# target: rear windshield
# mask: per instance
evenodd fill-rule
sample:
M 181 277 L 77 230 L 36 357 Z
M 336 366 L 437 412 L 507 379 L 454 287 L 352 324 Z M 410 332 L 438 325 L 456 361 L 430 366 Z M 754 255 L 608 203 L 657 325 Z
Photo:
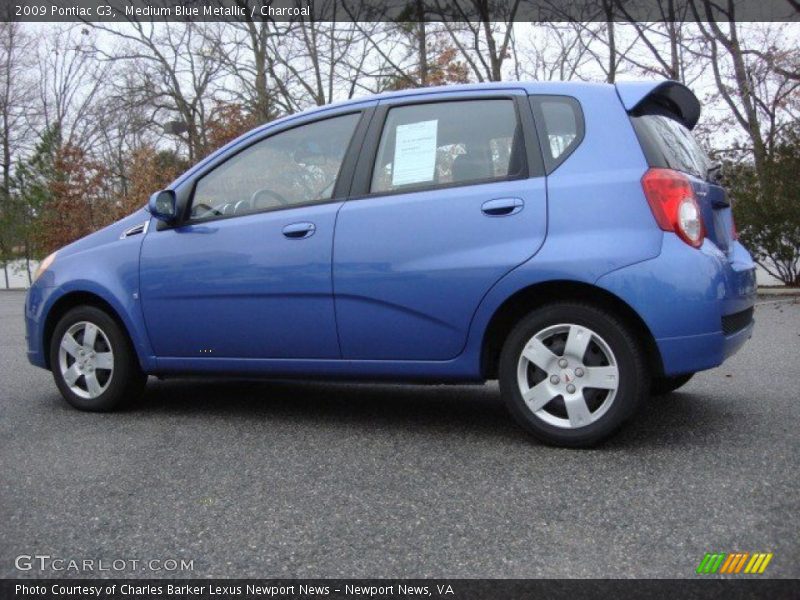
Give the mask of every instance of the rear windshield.
M 670 168 L 705 179 L 711 163 L 707 155 L 695 139 L 689 129 L 671 117 L 663 115 L 648 114 L 631 117 L 632 121 L 650 167 Z

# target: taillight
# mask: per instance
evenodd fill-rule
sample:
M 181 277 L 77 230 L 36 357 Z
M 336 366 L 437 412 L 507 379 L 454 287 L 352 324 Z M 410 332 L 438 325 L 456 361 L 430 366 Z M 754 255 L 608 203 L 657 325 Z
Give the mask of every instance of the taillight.
M 662 230 L 675 232 L 686 243 L 696 248 L 701 246 L 705 234 L 700 210 L 690 180 L 684 175 L 671 169 L 657 168 L 650 168 L 642 178 L 642 184 L 645 195 L 657 223 Z

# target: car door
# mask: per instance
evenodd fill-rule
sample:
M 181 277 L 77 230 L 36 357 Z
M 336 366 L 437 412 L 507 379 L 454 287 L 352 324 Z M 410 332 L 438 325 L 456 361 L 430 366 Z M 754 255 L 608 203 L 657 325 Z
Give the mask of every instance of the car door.
M 463 350 L 472 316 L 484 295 L 503 275 L 532 256 L 542 244 L 546 230 L 546 192 L 542 161 L 526 93 L 507 89 L 477 93 L 456 93 L 384 100 L 378 106 L 359 160 L 351 197 L 339 211 L 334 246 L 334 283 L 337 324 L 344 359 L 392 360 L 447 360 L 455 357 Z
M 331 254 L 335 219 L 342 197 L 337 181 L 349 146 L 362 114 L 351 112 L 284 129 L 232 153 L 193 182 L 184 221 L 171 229 L 151 227 L 144 240 L 140 260 L 141 299 L 146 325 L 157 357 L 234 358 L 336 358 L 340 357 L 334 314 L 331 275 Z

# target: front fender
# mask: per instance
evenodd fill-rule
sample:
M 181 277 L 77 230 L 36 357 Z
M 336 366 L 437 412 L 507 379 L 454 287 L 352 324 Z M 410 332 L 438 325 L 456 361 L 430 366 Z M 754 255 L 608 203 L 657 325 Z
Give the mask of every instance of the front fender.
M 26 322 L 29 348 L 28 352 L 31 362 L 39 366 L 45 366 L 47 359 L 47 320 L 53 309 L 74 294 L 89 294 L 98 298 L 111 307 L 127 330 L 140 363 L 145 372 L 152 372 L 155 368 L 155 361 L 143 317 L 139 295 L 139 255 L 143 235 L 129 238 L 117 239 L 57 257 L 53 264 L 30 289 L 26 303 Z

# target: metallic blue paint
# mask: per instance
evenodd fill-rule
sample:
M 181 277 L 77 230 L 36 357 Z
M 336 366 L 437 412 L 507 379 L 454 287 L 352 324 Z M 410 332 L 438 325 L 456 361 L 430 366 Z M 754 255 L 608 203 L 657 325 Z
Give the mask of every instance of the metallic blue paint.
M 28 341 L 28 356 L 33 364 L 44 367 L 47 362 L 47 347 L 44 339 L 46 318 L 58 301 L 68 300 L 69 296 L 77 293 L 93 295 L 111 306 L 130 334 L 131 338 L 143 369 L 148 370 L 155 368 L 155 359 L 145 327 L 138 296 L 139 288 L 139 253 L 143 237 L 139 235 L 121 239 L 122 233 L 135 225 L 150 221 L 151 217 L 145 209 L 140 210 L 109 226 L 59 250 L 56 261 L 30 288 L 26 301 L 26 337 Z
M 143 309 L 154 350 L 159 359 L 174 357 L 271 358 L 339 358 L 332 290 L 331 255 L 336 214 L 342 205 L 338 202 L 185 225 L 147 235 L 141 254 L 141 292 Z M 315 234 L 302 240 L 286 238 L 282 230 L 300 221 L 310 221 L 316 225 Z
M 724 336 L 721 329 L 721 316 L 736 313 L 754 305 L 756 292 L 755 272 L 752 261 L 744 248 L 738 242 L 734 242 L 730 256 L 724 253 L 707 239 L 699 250 L 693 249 L 672 234 L 665 234 L 661 253 L 657 258 L 632 265 L 608 274 L 598 280 L 597 285 L 621 298 L 642 317 L 656 340 L 667 375 L 712 368 L 719 365 L 749 338 L 750 328 L 731 336 Z
M 171 187 L 179 198 L 189 194 L 195 177 L 258 138 L 287 126 L 417 95 L 444 98 L 492 92 L 567 95 L 579 100 L 586 119 L 584 140 L 564 163 L 548 176 L 387 196 L 360 198 L 163 229 L 144 209 L 63 249 L 28 293 L 25 311 L 29 358 L 34 365 L 46 366 L 45 324 L 51 311 L 75 293 L 92 294 L 111 306 L 130 334 L 143 369 L 149 373 L 229 373 L 300 377 L 378 378 L 404 380 L 481 381 L 481 352 L 490 320 L 511 296 L 534 285 L 557 281 L 582 283 L 617 297 L 639 315 L 654 340 L 667 375 L 715 367 L 738 349 L 750 335 L 751 326 L 729 337 L 721 332 L 721 317 L 752 307 L 755 296 L 754 264 L 745 248 L 729 238 L 730 211 L 712 189 L 701 209 L 714 230 L 699 250 L 658 229 L 639 184 L 647 165 L 624 106 L 636 106 L 659 82 L 612 86 L 571 83 L 513 83 L 412 90 L 318 109 L 273 122 L 232 142 L 179 177 Z M 506 217 L 489 217 L 480 211 L 485 202 L 501 198 L 520 198 L 523 209 Z M 287 240 L 282 230 L 300 223 L 313 223 L 313 236 Z M 149 220 L 147 234 L 120 239 L 123 231 Z
M 339 215 L 334 250 L 334 280 L 338 325 L 343 357 L 349 359 L 445 360 L 455 358 L 463 349 L 475 308 L 492 285 L 505 274 L 534 255 L 544 241 L 547 221 L 545 177 L 411 193 L 346 202 Z M 508 196 L 520 198 L 526 206 L 518 214 L 495 218 L 485 216 L 480 207 L 490 199 Z

